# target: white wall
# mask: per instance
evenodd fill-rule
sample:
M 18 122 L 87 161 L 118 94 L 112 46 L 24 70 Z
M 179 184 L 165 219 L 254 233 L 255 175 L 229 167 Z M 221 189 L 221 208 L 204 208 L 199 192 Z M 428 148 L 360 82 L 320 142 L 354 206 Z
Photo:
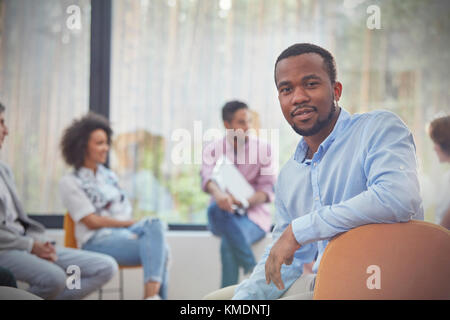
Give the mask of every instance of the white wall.
M 220 288 L 221 278 L 220 247 L 220 239 L 214 236 L 208 231 L 169 231 L 167 234 L 167 239 L 171 249 L 171 262 L 169 266 L 170 277 L 168 299 L 201 299 L 207 294 Z M 141 268 L 137 269 L 130 269 L 124 270 L 124 299 L 142 299 L 143 293 L 143 273 Z M 260 241 L 253 246 L 255 256 L 258 260 L 271 240 L 271 236 L 269 234 L 266 238 Z M 48 230 L 49 234 L 58 244 L 63 245 L 64 230 Z M 118 288 L 119 278 L 117 274 L 104 288 L 108 289 Z M 118 292 L 105 292 L 103 295 L 104 299 L 119 299 Z M 85 299 L 98 299 L 98 293 L 94 293 Z M 241 272 L 240 282 L 244 278 Z

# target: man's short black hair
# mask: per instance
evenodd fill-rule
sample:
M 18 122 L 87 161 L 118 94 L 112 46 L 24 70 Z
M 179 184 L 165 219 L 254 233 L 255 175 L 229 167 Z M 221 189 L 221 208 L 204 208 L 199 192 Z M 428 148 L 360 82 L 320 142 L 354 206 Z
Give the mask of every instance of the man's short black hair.
M 77 169 L 81 168 L 83 166 L 89 139 L 92 132 L 98 129 L 104 130 L 107 135 L 108 143 L 110 145 L 113 131 L 111 129 L 109 121 L 103 116 L 91 112 L 80 119 L 74 120 L 72 124 L 65 130 L 60 144 L 64 160 L 69 165 Z
M 5 110 L 6 109 L 4 105 L 0 102 L 0 113 L 3 113 Z
M 289 57 L 296 56 L 308 53 L 315 53 L 319 55 L 323 58 L 324 62 L 325 68 L 329 76 L 331 83 L 334 84 L 336 80 L 337 74 L 335 60 L 331 53 L 325 49 L 319 46 L 313 44 L 307 43 L 298 43 L 289 47 L 282 52 L 277 59 L 275 65 L 274 77 L 276 83 L 276 69 L 278 62 Z
M 235 100 L 227 102 L 223 107 L 222 110 L 222 117 L 223 121 L 231 122 L 233 118 L 235 112 L 240 109 L 248 109 L 248 105 L 243 102 Z

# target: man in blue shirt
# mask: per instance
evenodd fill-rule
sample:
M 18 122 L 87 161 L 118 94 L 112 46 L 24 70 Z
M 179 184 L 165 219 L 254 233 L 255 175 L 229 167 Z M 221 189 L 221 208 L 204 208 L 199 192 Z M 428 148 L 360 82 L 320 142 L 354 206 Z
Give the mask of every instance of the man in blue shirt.
M 341 96 L 343 85 L 336 80 L 336 69 L 334 59 L 330 53 L 321 47 L 309 44 L 295 44 L 280 54 L 275 65 L 275 80 L 282 112 L 290 126 L 302 137 L 293 156 L 280 171 L 275 193 L 276 221 L 272 245 L 268 247 L 250 277 L 236 288 L 233 299 L 275 299 L 305 292 L 300 298 L 311 298 L 314 285 L 314 275 L 302 275 L 302 266 L 314 260 L 313 273 L 317 272 L 321 257 L 329 239 L 341 233 L 365 224 L 406 222 L 412 219 L 423 219 L 423 211 L 416 169 L 415 146 L 411 132 L 397 116 L 387 110 L 351 115 L 337 104 Z

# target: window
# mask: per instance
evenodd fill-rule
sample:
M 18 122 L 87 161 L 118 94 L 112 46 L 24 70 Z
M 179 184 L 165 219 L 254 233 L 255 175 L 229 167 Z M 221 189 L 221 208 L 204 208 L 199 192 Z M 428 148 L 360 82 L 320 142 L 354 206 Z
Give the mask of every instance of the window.
M 0 100 L 6 107 L 5 119 L 9 129 L 9 134 L 0 153 L 2 160 L 9 164 L 14 173 L 19 195 L 27 212 L 43 214 L 48 213 L 61 213 L 65 211 L 61 204 L 58 189 L 58 181 L 66 171 L 59 149 L 59 140 L 65 127 L 76 117 L 87 112 L 89 99 L 90 0 L 66 0 L 62 1 L 44 0 L 1 0 L 0 8 Z M 77 13 L 79 7 L 79 21 L 72 20 Z
M 142 214 L 156 214 L 170 222 L 205 222 L 208 197 L 200 188 L 199 164 L 176 165 L 170 157 L 176 142 L 171 138 L 175 129 L 184 129 L 194 138 L 196 121 L 200 121 L 203 131 L 212 128 L 222 128 L 220 109 L 227 100 L 236 98 L 247 102 L 257 114 L 262 128 L 280 129 L 279 150 L 281 165 L 291 156 L 299 137 L 288 127 L 281 114 L 273 79 L 274 62 L 279 53 L 288 46 L 297 42 L 314 42 L 327 48 L 335 55 L 338 69 L 338 78 L 344 85 L 343 98 L 339 104 L 353 113 L 382 108 L 396 112 L 413 131 L 416 140 L 422 180 L 433 182 L 439 171 L 424 125 L 439 111 L 448 111 L 450 107 L 448 88 L 449 39 L 448 6 L 447 1 L 370 1 L 328 1 L 287 0 L 281 1 L 213 0 L 184 0 L 150 1 L 114 0 L 113 5 L 111 116 L 116 133 L 116 145 L 111 166 L 124 177 Z M 374 14 L 367 10 L 370 4 L 380 8 L 381 29 L 369 29 L 369 20 Z M 196 140 L 192 145 L 194 151 L 202 144 Z
M 450 62 L 450 41 L 449 2 L 445 0 L 420 1 L 304 0 L 112 0 L 113 9 L 112 26 L 110 114 L 115 133 L 110 164 L 131 196 L 137 216 L 157 215 L 169 223 L 205 223 L 209 196 L 201 190 L 197 154 L 206 140 L 202 134 L 196 139 L 197 130 L 204 134 L 210 128 L 222 129 L 221 108 L 226 101 L 236 99 L 245 100 L 253 111 L 258 128 L 279 130 L 279 166 L 283 165 L 292 154 L 299 138 L 287 124 L 281 113 L 273 78 L 274 61 L 283 49 L 296 42 L 312 42 L 329 49 L 336 58 L 339 79 L 343 84 L 343 93 L 340 105 L 353 113 L 383 108 L 397 113 L 414 133 L 427 220 L 433 221 L 433 187 L 446 168 L 438 163 L 424 126 L 438 113 L 450 113 L 450 99 L 448 69 Z M 89 108 L 90 1 L 0 0 L 0 100 L 7 106 L 6 119 L 11 131 L 0 157 L 12 166 L 26 210 L 33 213 L 64 213 L 58 195 L 58 181 L 66 171 L 58 147 L 62 131 L 74 118 L 86 113 Z M 172 157 L 177 141 L 172 134 L 180 129 L 192 138 L 192 162 L 176 164 Z M 74 13 L 67 9 L 73 5 L 80 9 L 81 28 L 68 28 L 68 20 Z M 378 17 L 380 30 L 371 22 Z

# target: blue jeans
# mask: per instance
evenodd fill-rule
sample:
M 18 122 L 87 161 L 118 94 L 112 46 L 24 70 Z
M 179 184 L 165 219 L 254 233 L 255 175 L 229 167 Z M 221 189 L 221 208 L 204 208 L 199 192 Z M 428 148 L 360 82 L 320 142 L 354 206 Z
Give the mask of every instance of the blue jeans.
M 251 272 L 255 266 L 256 262 L 251 245 L 265 237 L 265 231 L 249 219 L 246 214 L 244 215 L 231 214 L 228 212 L 219 208 L 214 201 L 208 209 L 209 230 L 215 235 L 221 237 L 221 246 L 222 276 L 222 287 L 229 286 L 238 283 L 239 271 L 239 267 L 243 267 L 245 274 Z
M 167 299 L 168 272 L 167 267 L 168 263 L 169 249 L 164 236 L 164 224 L 158 219 L 144 219 L 127 228 L 104 228 L 100 230 L 90 239 L 83 245 L 83 249 L 107 254 L 115 258 L 118 264 L 123 266 L 138 265 L 142 264 L 144 273 L 144 282 L 159 282 L 161 285 L 159 293 L 162 299 Z
M 57 262 L 51 262 L 40 258 L 24 250 L 9 250 L 3 251 L 0 255 L 0 264 L 10 270 L 18 281 L 22 281 L 29 284 L 28 291 L 44 299 L 56 299 L 61 300 L 76 299 L 81 299 L 98 289 L 109 281 L 118 270 L 117 262 L 111 257 L 103 254 L 74 249 L 55 246 L 57 257 Z M 73 271 L 68 272 L 68 266 L 75 265 L 80 268 L 80 287 L 70 289 L 66 283 L 68 275 L 73 273 Z

